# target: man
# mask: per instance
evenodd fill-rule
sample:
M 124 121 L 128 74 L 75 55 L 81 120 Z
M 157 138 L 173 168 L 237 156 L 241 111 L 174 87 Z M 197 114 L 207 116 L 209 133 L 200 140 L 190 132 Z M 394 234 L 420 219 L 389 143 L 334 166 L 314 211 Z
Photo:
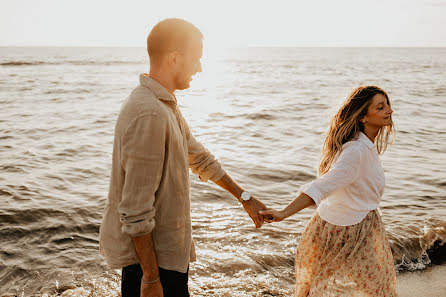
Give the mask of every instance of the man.
M 191 233 L 189 168 L 205 182 L 211 180 L 232 194 L 242 202 L 244 208 L 254 222 L 257 228 L 263 224 L 263 218 L 257 211 L 265 209 L 265 205 L 253 197 L 234 182 L 217 161 L 193 136 L 178 107 L 174 91 L 187 89 L 194 74 L 201 71 L 202 41 L 203 35 L 195 26 L 181 19 L 167 19 L 157 24 L 152 30 L 147 39 L 147 48 L 150 60 L 150 74 L 140 74 L 140 85 L 135 88 L 123 104 L 116 123 L 111 178 L 108 200 L 100 230 L 100 248 L 111 268 L 122 268 L 122 296 L 155 296 L 176 297 L 189 296 L 187 283 L 189 262 L 196 260 Z

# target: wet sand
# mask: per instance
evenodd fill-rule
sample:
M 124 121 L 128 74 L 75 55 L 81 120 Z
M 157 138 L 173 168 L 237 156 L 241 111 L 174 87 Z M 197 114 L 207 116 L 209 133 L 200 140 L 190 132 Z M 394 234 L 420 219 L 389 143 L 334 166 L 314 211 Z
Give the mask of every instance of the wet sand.
M 436 297 L 442 297 L 446 296 L 446 265 L 442 265 L 440 266 L 436 265 L 436 266 L 429 267 L 422 271 L 408 272 L 402 273 L 397 276 L 397 292 L 399 297 L 417 297 L 421 296 Z
M 406 272 L 402 273 L 397 276 L 397 289 L 398 297 L 418 297 L 422 296 L 431 297 L 442 297 L 446 296 L 446 265 L 437 265 L 426 268 L 425 270 L 412 272 Z M 67 290 L 60 295 L 64 297 L 85 296 L 91 296 L 92 291 L 82 288 L 79 288 Z M 112 290 L 99 286 L 95 291 L 95 296 L 119 296 L 119 288 L 115 288 Z M 44 294 L 45 297 L 53 295 Z M 7 295 L 3 297 L 10 297 Z

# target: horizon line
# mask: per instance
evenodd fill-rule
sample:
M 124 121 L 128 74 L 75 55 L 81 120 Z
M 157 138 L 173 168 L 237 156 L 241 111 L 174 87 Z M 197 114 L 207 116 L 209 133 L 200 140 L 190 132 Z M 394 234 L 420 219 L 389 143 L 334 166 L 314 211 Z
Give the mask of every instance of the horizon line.
M 217 47 L 211 47 L 214 48 L 230 49 L 253 48 L 446 48 L 446 44 L 444 45 L 271 45 L 267 46 L 263 45 L 248 45 Z M 24 48 L 28 47 L 33 48 L 50 48 L 48 47 L 57 48 L 145 48 L 145 46 L 125 45 L 0 45 L 0 48 Z

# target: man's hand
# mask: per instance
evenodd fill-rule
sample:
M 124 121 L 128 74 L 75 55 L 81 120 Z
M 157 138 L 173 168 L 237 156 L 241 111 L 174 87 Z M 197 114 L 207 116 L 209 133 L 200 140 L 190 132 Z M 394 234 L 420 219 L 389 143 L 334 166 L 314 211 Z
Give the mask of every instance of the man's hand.
M 159 279 L 155 282 L 150 284 L 144 283 L 145 282 L 141 281 L 140 293 L 140 297 L 163 297 L 163 291 L 161 283 Z
M 256 228 L 260 228 L 263 224 L 264 220 L 263 215 L 259 215 L 259 211 L 266 209 L 266 206 L 262 202 L 251 196 L 250 200 L 245 201 L 242 203 L 245 210 L 251 218 L 255 224 Z M 221 179 L 214 182 L 218 185 L 229 192 L 235 197 L 239 199 L 240 196 L 244 191 L 240 186 L 236 184 L 228 174 L 225 174 Z
M 267 209 L 266 208 L 266 207 L 263 203 L 252 196 L 251 195 L 251 199 L 242 203 L 245 210 L 251 218 L 255 224 L 256 228 L 260 228 L 263 225 L 264 219 L 263 215 L 259 214 L 259 211 Z
M 140 297 L 162 297 L 163 293 L 162 286 L 159 277 L 158 264 L 153 241 L 152 233 L 141 236 L 133 237 L 132 236 L 132 240 L 140 261 L 139 263 L 143 272 L 140 287 Z M 145 283 L 144 281 L 149 282 L 151 283 Z

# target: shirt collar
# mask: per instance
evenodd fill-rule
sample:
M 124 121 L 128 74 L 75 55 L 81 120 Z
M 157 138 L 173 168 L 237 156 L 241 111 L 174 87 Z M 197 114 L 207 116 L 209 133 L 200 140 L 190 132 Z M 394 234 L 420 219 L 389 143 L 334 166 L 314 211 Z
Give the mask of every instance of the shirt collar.
M 375 144 L 362 132 L 360 132 L 357 140 L 367 145 L 367 147 L 371 148 L 375 148 Z
M 176 97 L 172 94 L 162 85 L 158 82 L 152 78 L 148 76 L 149 75 L 145 73 L 141 73 L 139 77 L 140 83 L 141 85 L 150 89 L 155 95 L 158 99 L 163 101 L 177 103 Z

